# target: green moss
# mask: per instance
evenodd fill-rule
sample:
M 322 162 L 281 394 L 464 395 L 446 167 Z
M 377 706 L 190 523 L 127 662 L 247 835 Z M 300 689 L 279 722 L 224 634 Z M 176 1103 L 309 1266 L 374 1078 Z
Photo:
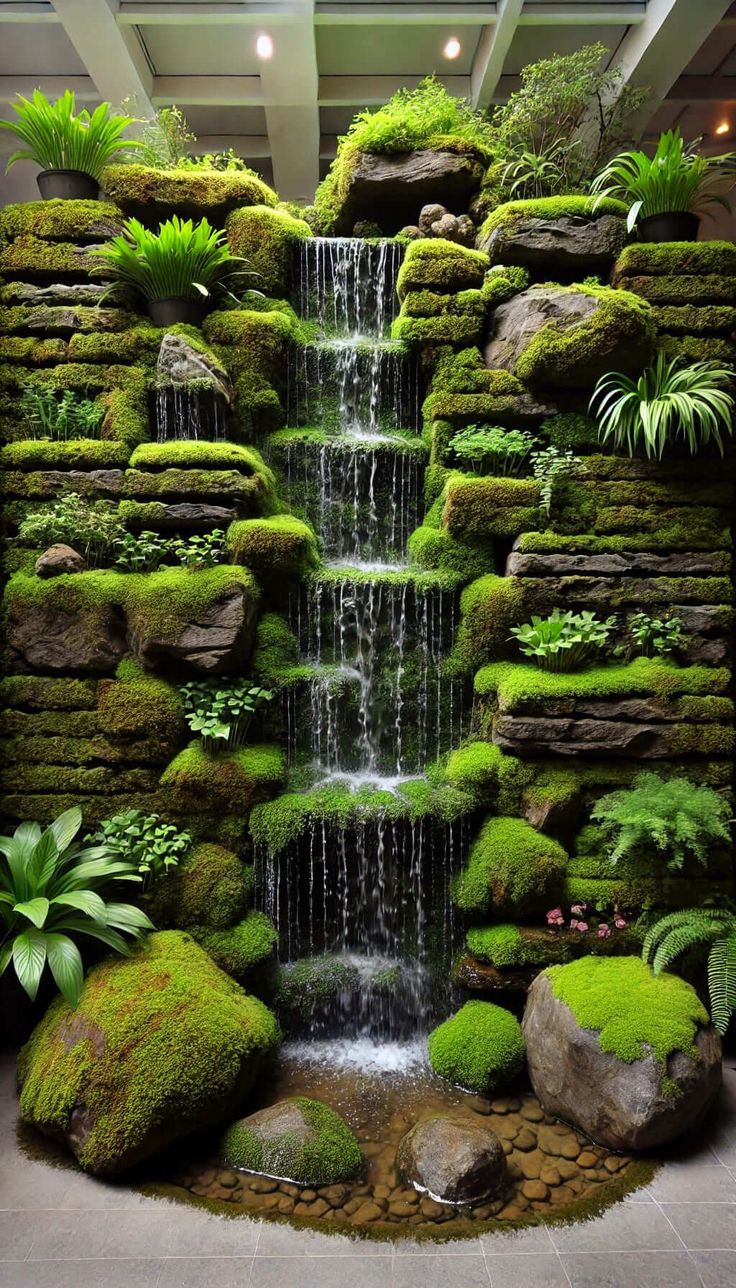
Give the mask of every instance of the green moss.
M 183 750 L 170 764 L 161 776 L 161 787 L 176 810 L 197 812 L 214 809 L 247 813 L 256 802 L 265 800 L 275 792 L 283 780 L 285 770 L 284 755 L 278 747 L 267 745 L 246 746 L 232 751 L 211 755 L 205 752 L 200 741 L 195 741 Z
M 122 223 L 121 212 L 114 204 L 93 200 L 67 200 L 56 199 L 35 201 L 5 206 L 0 212 L 0 240 L 10 240 L 29 235 L 47 240 L 76 241 L 89 240 L 95 242 L 107 239 Z
M 669 358 L 679 358 L 683 363 L 708 362 L 717 362 L 721 364 L 733 364 L 736 359 L 736 345 L 731 340 L 711 335 L 668 335 L 660 334 L 657 347 Z
M 393 323 L 391 333 L 393 339 L 411 346 L 436 345 L 451 345 L 461 347 L 478 343 L 482 333 L 482 320 L 468 315 L 455 316 L 447 315 L 435 317 L 421 318 L 410 317 L 400 314 Z
M 470 250 L 440 238 L 421 238 L 409 243 L 397 278 L 397 292 L 401 301 L 409 292 L 426 288 L 445 293 L 454 292 L 467 288 L 480 288 L 489 265 L 488 256 L 483 252 Z
M 446 780 L 450 785 L 468 796 L 476 805 L 489 808 L 493 805 L 499 813 L 509 815 L 521 812 L 522 795 L 532 772 L 523 762 L 502 752 L 494 743 L 476 740 L 450 753 L 444 771 Z
M 489 574 L 471 583 L 463 590 L 460 601 L 461 618 L 452 655 L 452 666 L 459 674 L 469 674 L 485 662 L 508 654 L 510 650 L 509 634 L 511 626 L 519 622 L 524 611 L 523 590 L 519 580 Z
M 81 247 L 72 242 L 51 242 L 29 233 L 18 236 L 15 240 L 0 247 L 0 271 L 4 276 L 12 277 L 28 275 L 32 277 L 52 275 L 64 278 L 85 278 L 100 279 L 105 273 L 103 262 L 96 257 L 93 249 Z
M 582 934 L 572 931 L 502 924 L 486 927 L 474 927 L 469 930 L 466 937 L 467 948 L 474 956 L 499 970 L 533 967 L 541 968 L 550 964 L 561 964 L 582 956 L 594 955 L 599 956 L 619 955 L 635 951 L 642 936 L 634 929 L 617 932 L 608 939 L 602 939 L 593 934 Z
M 712 305 L 717 303 L 736 304 L 736 275 L 725 276 L 716 273 L 699 275 L 671 274 L 656 276 L 634 275 L 615 276 L 616 287 L 631 292 L 654 304 L 693 304 Z
M 303 1097 L 292 1097 L 291 1101 L 298 1110 L 309 1130 L 306 1138 L 290 1131 L 279 1135 L 268 1133 L 268 1139 L 262 1139 L 247 1127 L 248 1119 L 237 1122 L 225 1133 L 221 1143 L 221 1152 L 226 1162 L 243 1169 L 292 1181 L 298 1184 L 329 1185 L 349 1180 L 359 1172 L 363 1164 L 363 1157 L 357 1141 L 340 1116 L 323 1103 Z
M 539 833 L 521 818 L 491 817 L 486 820 L 471 847 L 466 866 L 453 881 L 452 900 L 461 911 L 477 916 L 492 909 L 500 915 L 519 915 L 542 909 L 560 886 L 567 858 L 566 852 L 559 843 Z
M 169 216 L 173 213 L 200 218 L 204 215 L 221 224 L 229 212 L 241 206 L 263 205 L 271 207 L 277 205 L 277 195 L 252 171 L 217 171 L 182 169 L 157 170 L 136 164 L 117 164 L 106 167 L 101 178 L 105 195 L 127 214 L 139 215 L 145 212 L 150 220 Z
M 180 691 L 164 679 L 147 673 L 133 659 L 126 659 L 119 664 L 115 680 L 100 680 L 97 691 L 97 708 L 100 729 L 113 738 L 142 738 L 156 739 L 167 748 L 185 737 L 184 706 Z
M 578 285 L 569 288 L 559 287 L 556 293 L 581 293 L 598 300 L 598 308 L 577 325 L 562 330 L 552 319 L 540 329 L 518 358 L 514 372 L 523 381 L 531 385 L 587 387 L 609 371 L 612 358 L 622 344 L 635 353 L 640 366 L 645 365 L 652 350 L 656 333 L 655 321 L 646 306 L 639 297 L 627 291 Z
M 548 444 L 555 447 L 560 451 L 572 450 L 576 455 L 600 451 L 597 424 L 594 419 L 584 414 L 572 412 L 564 412 L 544 420 L 541 425 L 540 432 Z
M 73 304 L 67 306 L 40 303 L 0 308 L 0 329 L 3 333 L 26 332 L 66 335 L 73 333 L 104 332 L 124 332 L 134 326 L 135 315 L 122 308 Z
M 665 1074 L 668 1058 L 678 1051 L 697 1056 L 695 1040 L 699 1026 L 709 1024 L 708 1013 L 692 987 L 678 976 L 665 972 L 658 976 L 638 957 L 617 958 L 583 958 L 567 965 L 550 967 L 545 973 L 550 982 L 554 996 L 568 1006 L 580 1027 L 599 1031 L 599 1047 L 626 1063 L 633 1063 L 652 1053 Z
M 604 215 L 617 215 L 625 219 L 627 211 L 625 203 L 606 197 L 594 211 L 594 197 L 570 194 L 558 196 L 511 201 L 499 205 L 488 214 L 479 231 L 479 242 L 484 245 L 496 229 L 509 230 L 524 218 L 551 220 L 567 217 L 583 219 L 600 217 Z M 621 245 L 625 241 L 625 227 L 622 227 Z
M 251 448 L 227 442 L 211 442 L 195 440 L 175 440 L 162 443 L 145 443 L 136 448 L 130 459 L 131 468 L 155 471 L 161 471 L 171 468 L 194 468 L 208 470 L 238 470 L 247 475 L 264 472 L 270 474 L 260 454 Z
M 540 484 L 535 479 L 498 477 L 481 477 L 454 472 L 448 476 L 445 488 L 445 499 L 443 522 L 451 536 L 462 539 L 512 536 L 539 525 Z
M 521 966 L 525 964 L 524 943 L 519 927 L 512 924 L 501 924 L 489 927 L 474 927 L 469 930 L 466 937 L 467 947 L 471 953 L 499 969 Z
M 355 964 L 343 956 L 324 955 L 300 959 L 281 967 L 273 999 L 273 1003 L 279 1015 L 288 1019 L 308 1022 L 316 1008 L 323 1007 L 331 1002 L 338 1002 L 341 994 L 359 993 L 361 985 L 360 972 Z
M 76 1012 L 60 997 L 54 1001 L 19 1056 L 20 1117 L 51 1136 L 68 1132 L 74 1110 L 83 1103 L 88 1109 L 88 1130 L 76 1149 L 83 1168 L 101 1174 L 117 1171 L 178 1136 L 185 1128 L 211 1125 L 232 1109 L 253 1085 L 261 1059 L 279 1040 L 275 1019 L 262 1003 L 245 995 L 235 983 L 224 976 L 188 936 L 176 931 L 151 935 L 131 957 L 109 957 L 89 971 Z
M 237 435 L 245 440 L 282 428 L 284 421 L 284 414 L 279 395 L 285 384 L 289 344 L 297 332 L 293 313 L 277 310 L 266 312 L 253 309 L 234 309 L 210 314 L 203 324 L 203 331 L 207 340 L 224 348 L 229 373 L 233 378 L 236 396 Z
M 138 388 L 113 389 L 101 396 L 106 408 L 102 431 L 104 438 L 121 442 L 132 448 L 145 440 L 148 432 L 148 415 L 147 396 L 143 381 Z
M 87 470 L 125 468 L 130 454 L 129 448 L 123 443 L 111 441 L 87 439 L 61 441 L 33 440 L 19 441 L 7 444 L 0 452 L 0 461 L 5 469 L 24 471 L 43 470 Z
M 510 1012 L 489 1002 L 474 1000 L 466 1003 L 456 1014 L 433 1030 L 427 1039 L 430 1064 L 437 1074 L 466 1089 L 489 1095 L 513 1082 L 523 1071 L 525 1055 L 525 1046 L 519 1021 Z
M 223 846 L 210 843 L 205 843 L 192 847 L 178 865 L 155 881 L 146 907 L 154 923 L 188 929 L 192 926 L 221 930 L 231 927 L 242 918 L 246 910 L 248 896 L 247 869 L 237 855 Z
M 532 664 L 501 662 L 482 667 L 475 676 L 475 693 L 481 696 L 493 694 L 506 712 L 518 710 L 528 703 L 563 698 L 612 698 L 651 694 L 663 700 L 671 700 L 683 694 L 694 695 L 721 694 L 729 684 L 729 670 L 696 664 L 681 667 L 666 658 L 642 658 L 626 663 L 616 663 L 591 667 L 580 672 L 566 673 L 546 672 Z
M 94 710 L 97 702 L 97 681 L 70 678 L 59 679 L 37 676 L 12 675 L 0 678 L 0 701 L 2 705 L 18 709 L 27 708 L 33 711 L 59 710 L 64 711 Z
M 676 275 L 717 275 L 726 276 L 736 274 L 736 247 L 732 242 L 715 240 L 698 242 L 632 243 L 624 248 L 617 259 L 614 271 L 615 280 L 623 276 L 647 275 L 663 276 Z
M 290 292 L 292 267 L 296 247 L 301 241 L 312 236 L 311 228 L 304 220 L 293 217 L 281 209 L 273 209 L 266 205 L 255 205 L 236 210 L 229 217 L 227 223 L 228 238 L 233 254 L 244 257 L 248 271 L 253 275 L 248 280 L 250 285 L 270 296 L 284 296 Z
M 493 566 L 493 548 L 490 540 L 474 544 L 457 540 L 443 529 L 424 525 L 416 529 L 409 538 L 408 551 L 411 564 L 425 570 L 440 570 L 461 573 L 468 582 L 483 575 Z
M 241 979 L 272 957 L 278 938 L 276 931 L 268 917 L 262 912 L 252 911 L 239 923 L 227 929 L 214 929 L 208 926 L 189 926 L 189 932 L 211 957 L 217 966 L 231 976 Z
M 146 390 L 146 372 L 140 367 L 115 364 L 104 366 L 87 363 L 71 363 L 61 362 L 51 368 L 24 372 L 10 366 L 0 367 L 0 385 L 20 392 L 21 386 L 30 385 L 35 388 L 57 391 L 72 389 L 80 392 L 86 397 L 91 397 L 99 391 L 110 391 L 118 389 L 139 395 Z M 108 436 L 104 421 L 102 435 Z
M 0 336 L 0 362 L 25 366 L 41 366 L 64 362 L 67 356 L 68 346 L 66 340 L 59 338 L 39 339 L 34 337 L 16 336 Z
M 275 613 L 265 613 L 259 619 L 256 630 L 256 640 L 251 662 L 253 676 L 268 686 L 278 687 L 282 676 L 294 668 L 297 662 L 299 649 L 298 642 L 285 620 Z
M 309 525 L 290 515 L 279 515 L 265 519 L 235 520 L 227 529 L 226 548 L 233 563 L 245 565 L 261 575 L 288 576 L 301 576 L 309 569 L 317 567 L 319 560 L 315 536 Z
M 699 306 L 692 304 L 683 305 L 664 305 L 653 309 L 654 317 L 658 330 L 682 335 L 732 333 L 736 330 L 736 307 L 729 305 L 709 305 Z

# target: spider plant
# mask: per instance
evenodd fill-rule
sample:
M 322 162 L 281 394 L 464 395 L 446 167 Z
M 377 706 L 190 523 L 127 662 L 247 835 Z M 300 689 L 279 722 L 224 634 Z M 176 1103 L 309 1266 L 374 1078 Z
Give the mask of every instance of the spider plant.
M 697 141 L 687 144 L 678 129 L 661 134 L 653 158 L 640 150 L 622 152 L 610 160 L 593 181 L 590 191 L 596 195 L 594 210 L 604 198 L 613 197 L 630 203 L 627 219 L 628 231 L 632 231 L 637 222 L 653 216 L 677 212 L 697 214 L 705 213 L 709 206 L 718 205 L 730 209 L 722 189 L 725 184 L 733 181 L 736 164 L 736 154 L 730 153 L 714 156 L 704 156 L 696 151 Z
M 52 104 L 40 90 L 35 89 L 31 100 L 20 95 L 11 105 L 17 120 L 0 120 L 0 128 L 10 130 L 26 146 L 11 155 L 6 166 L 6 172 L 20 159 L 32 160 L 44 170 L 69 170 L 83 173 L 99 181 L 104 167 L 117 152 L 141 146 L 138 142 L 122 139 L 123 132 L 136 118 L 112 113 L 110 103 L 101 103 L 91 115 L 85 108 L 75 115 L 75 93 L 68 89 Z
M 653 365 L 646 368 L 636 380 L 620 373 L 609 373 L 598 381 L 589 406 L 600 414 L 599 437 L 603 443 L 612 442 L 616 449 L 625 448 L 630 457 L 643 445 L 647 457 L 661 459 L 666 448 L 680 438 L 684 438 L 692 454 L 713 440 L 722 456 L 724 436 L 732 433 L 732 416 L 734 400 L 727 388 L 736 378 L 734 369 L 712 361 L 702 361 L 683 366 L 678 359 L 669 359 L 660 351 Z
M 132 217 L 125 224 L 123 233 L 116 236 L 97 253 L 106 263 L 113 277 L 135 291 L 149 303 L 165 300 L 207 300 L 241 260 L 230 253 L 225 232 L 213 229 L 205 217 L 195 224 L 175 216 L 160 224 L 158 233 L 148 229 Z

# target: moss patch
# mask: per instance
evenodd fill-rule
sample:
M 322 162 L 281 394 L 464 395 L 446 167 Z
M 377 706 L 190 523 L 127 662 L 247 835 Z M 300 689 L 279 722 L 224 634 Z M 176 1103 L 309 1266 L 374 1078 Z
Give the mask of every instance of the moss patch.
M 192 743 L 173 760 L 161 776 L 161 787 L 172 807 L 183 812 L 222 809 L 228 812 L 247 813 L 256 802 L 265 800 L 275 792 L 284 779 L 285 765 L 283 752 L 277 746 L 263 745 L 248 746 L 211 756 L 205 752 L 198 740 Z
M 560 887 L 567 859 L 567 853 L 558 842 L 539 833 L 524 820 L 519 818 L 491 817 L 486 820 L 471 847 L 466 866 L 453 881 L 452 895 L 455 905 L 466 913 L 478 915 L 492 909 L 501 915 L 517 915 L 543 908 Z
M 228 237 L 232 253 L 245 258 L 247 271 L 253 275 L 248 280 L 250 285 L 270 296 L 279 297 L 288 296 L 291 286 L 292 267 L 296 248 L 301 241 L 312 236 L 311 228 L 304 220 L 295 218 L 281 209 L 273 209 L 267 205 L 255 205 L 236 210 L 229 217 L 227 223 Z
M 517 710 L 525 703 L 565 697 L 576 698 L 610 698 L 651 694 L 663 699 L 673 699 L 680 695 L 705 695 L 722 694 L 729 684 L 728 669 L 707 667 L 699 664 L 681 667 L 664 658 L 638 658 L 627 664 L 621 663 L 591 667 L 583 671 L 570 673 L 550 673 L 528 663 L 493 663 L 481 668 L 475 676 L 475 693 L 484 696 L 494 693 L 506 712 Z
M 525 1046 L 519 1022 L 510 1012 L 489 1002 L 474 1000 L 466 1003 L 456 1014 L 433 1030 L 428 1037 L 429 1060 L 434 1071 L 451 1082 L 466 1089 L 489 1095 L 507 1085 L 520 1075 L 524 1066 Z
M 273 954 L 278 938 L 276 930 L 267 916 L 263 912 L 252 911 L 238 924 L 226 929 L 215 929 L 208 926 L 193 926 L 189 928 L 191 935 L 208 953 L 219 968 L 235 978 L 242 979 L 256 967 L 267 961 Z
M 426 288 L 445 293 L 458 291 L 467 288 L 479 288 L 490 263 L 487 255 L 480 251 L 470 250 L 441 238 L 423 238 L 411 242 L 407 248 L 397 281 L 397 293 L 402 301 L 408 292 Z
M 265 1139 L 248 1127 L 248 1119 L 235 1123 L 222 1138 L 221 1148 L 224 1159 L 234 1167 L 290 1180 L 299 1184 L 328 1185 L 348 1180 L 361 1170 L 363 1159 L 358 1142 L 340 1116 L 322 1102 L 296 1096 L 289 1102 L 295 1106 L 308 1129 L 306 1138 L 294 1132 L 271 1134 Z
M 230 525 L 227 532 L 226 547 L 233 563 L 245 565 L 257 573 L 268 575 L 299 576 L 318 565 L 318 554 L 315 536 L 309 525 L 290 515 L 278 515 L 270 518 L 245 520 L 237 520 Z
M 157 170 L 136 164 L 114 164 L 103 170 L 102 185 L 106 196 L 127 214 L 140 215 L 145 212 L 150 222 L 152 217 L 167 218 L 173 213 L 191 217 L 206 216 L 222 224 L 228 212 L 240 206 L 262 205 L 275 207 L 278 196 L 252 171 L 213 171 L 182 169 Z

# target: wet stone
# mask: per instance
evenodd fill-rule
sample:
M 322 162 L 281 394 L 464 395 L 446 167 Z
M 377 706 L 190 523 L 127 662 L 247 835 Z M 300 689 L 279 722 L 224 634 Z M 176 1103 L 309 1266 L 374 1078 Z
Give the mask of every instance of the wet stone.
M 217 1177 L 218 1183 L 225 1188 L 235 1188 L 238 1184 L 239 1179 L 237 1175 L 233 1170 L 224 1169 L 218 1172 Z
M 369 1224 L 379 1219 L 382 1215 L 382 1209 L 375 1203 L 368 1201 L 361 1204 L 351 1217 L 351 1223 L 356 1225 L 363 1224 Z
M 514 1148 L 523 1151 L 529 1151 L 537 1147 L 537 1139 L 534 1133 L 523 1126 L 514 1139 Z
M 591 1151 L 585 1150 L 579 1154 L 576 1160 L 577 1165 L 584 1170 L 587 1169 L 595 1168 L 598 1162 L 598 1156 Z

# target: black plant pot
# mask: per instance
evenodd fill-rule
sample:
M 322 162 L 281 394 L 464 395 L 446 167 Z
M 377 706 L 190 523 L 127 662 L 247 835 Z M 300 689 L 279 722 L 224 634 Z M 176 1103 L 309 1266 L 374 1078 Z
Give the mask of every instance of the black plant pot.
M 63 170 L 51 169 L 42 171 L 37 175 L 37 183 L 43 200 L 59 199 L 72 200 L 99 200 L 99 182 L 91 176 L 83 172 L 75 170 Z
M 637 228 L 641 240 L 648 243 L 677 242 L 681 241 L 692 242 L 697 241 L 700 222 L 699 216 L 689 212 L 680 211 L 657 214 L 647 217 L 638 222 Z
M 182 297 L 169 297 L 160 299 L 148 301 L 148 312 L 151 319 L 156 326 L 165 327 L 180 323 L 186 323 L 192 325 L 199 326 L 205 317 L 207 310 L 207 303 L 205 299 Z

